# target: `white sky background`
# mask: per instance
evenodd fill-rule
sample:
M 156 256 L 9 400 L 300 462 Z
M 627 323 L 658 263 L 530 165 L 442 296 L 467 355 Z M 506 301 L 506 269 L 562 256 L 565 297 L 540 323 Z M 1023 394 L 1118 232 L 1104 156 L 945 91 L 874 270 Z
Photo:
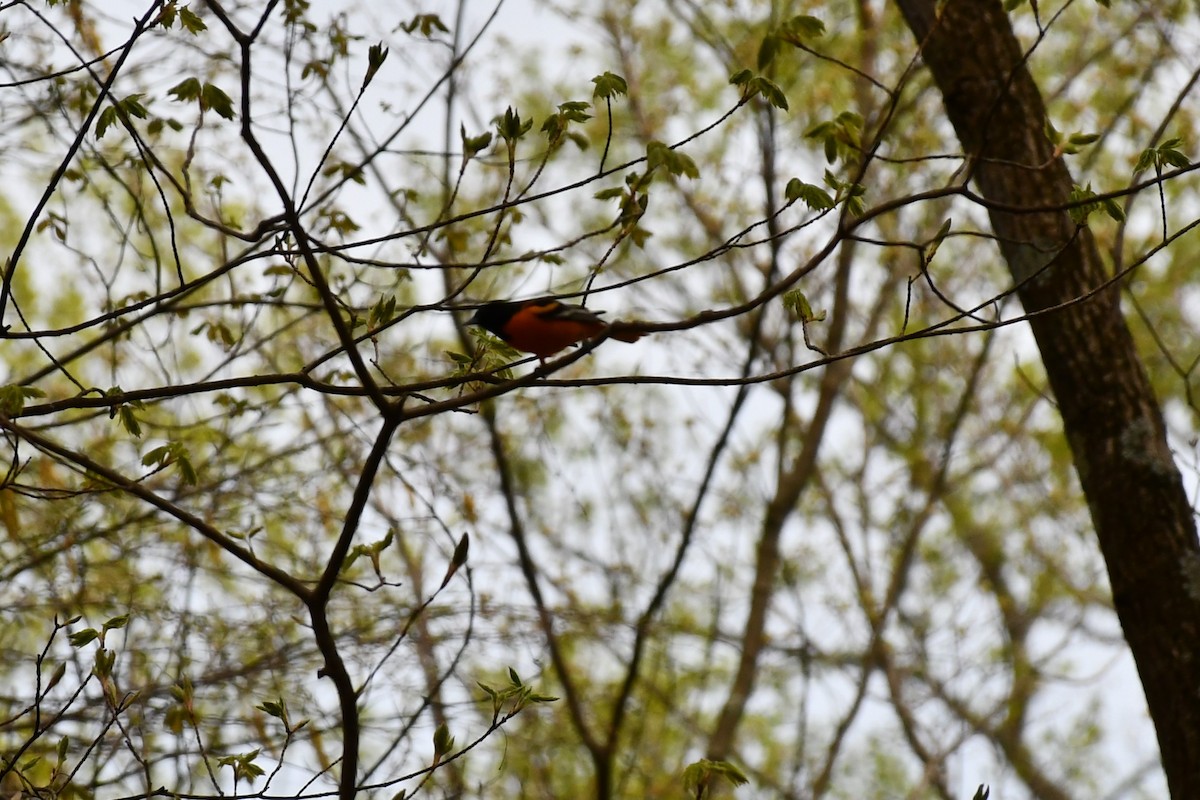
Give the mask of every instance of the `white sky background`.
M 1125 653 L 1103 679 L 1107 700 L 1105 726 L 1113 738 L 1112 756 L 1116 763 L 1127 763 L 1130 771 L 1138 768 L 1154 748 L 1153 733 L 1145 719 L 1144 704 L 1131 659 Z M 569 47 L 577 38 L 576 30 L 558 15 L 539 7 L 535 0 L 506 0 L 478 55 L 493 54 L 497 35 L 505 37 L 519 46 L 535 50 L 546 65 L 547 74 L 558 75 Z M 330 0 L 313 0 L 312 7 L 317 16 L 324 9 L 358 6 L 359 12 L 377 17 L 381 31 L 390 31 L 418 10 L 439 14 L 448 25 L 454 24 L 455 4 L 439 1 L 416 9 L 408 5 L 334 2 Z M 986 772 L 995 761 L 992 754 L 972 746 L 957 766 L 957 790 L 967 799 L 978 783 L 996 780 Z M 443 106 L 435 101 L 423 112 L 414 131 L 419 139 L 426 139 L 433 148 L 441 144 Z M 500 71 L 490 74 L 477 55 L 472 72 L 471 97 L 486 98 L 488 80 L 503 81 Z M 490 2 L 472 2 L 466 16 L 467 30 L 473 34 L 495 7 Z M 105 10 L 114 19 L 125 19 L 144 10 L 143 2 L 105 2 Z M 404 57 L 394 49 L 380 76 L 380 81 L 394 81 Z M 706 405 L 694 390 L 680 391 L 680 401 L 700 412 Z M 618 355 L 617 345 L 604 347 L 604 364 L 614 368 L 630 354 Z M 1113 654 L 1079 652 L 1078 658 L 1107 662 Z M 992 798 L 1006 800 L 1010 795 L 1003 784 L 994 784 Z M 369 90 L 363 106 L 364 114 L 377 104 L 378 98 Z M 581 68 L 580 74 L 591 75 L 614 67 L 598 64 L 590 71 Z M 479 120 L 463 119 L 469 132 L 479 132 Z M 368 40 L 355 45 L 364 55 L 357 63 L 365 64 L 365 50 L 373 41 Z M 1064 690 L 1063 703 L 1078 702 L 1078 695 Z M 495 113 L 502 111 L 506 101 L 493 97 Z M 375 214 L 375 209 L 366 206 L 360 211 L 365 218 Z M 1057 709 L 1049 708 L 1040 711 L 1051 720 Z M 164 75 L 165 87 L 174 83 L 174 76 Z M 580 95 L 590 93 L 590 85 L 580 86 Z M 0 175 L 11 176 L 11 172 L 0 164 Z M 414 83 L 420 83 L 428 76 L 414 77 Z M 648 367 L 659 361 L 651 355 Z M 753 796 L 748 791 L 737 796 Z

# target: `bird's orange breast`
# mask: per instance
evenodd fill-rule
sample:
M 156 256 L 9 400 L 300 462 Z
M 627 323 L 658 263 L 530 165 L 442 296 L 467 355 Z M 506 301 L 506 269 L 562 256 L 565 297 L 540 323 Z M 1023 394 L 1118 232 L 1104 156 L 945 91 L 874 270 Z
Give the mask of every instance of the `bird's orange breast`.
M 600 334 L 606 327 L 603 322 L 547 317 L 545 312 L 553 310 L 540 306 L 531 306 L 520 311 L 511 318 L 504 329 L 505 340 L 516 349 L 544 357 L 560 351 L 573 344 Z

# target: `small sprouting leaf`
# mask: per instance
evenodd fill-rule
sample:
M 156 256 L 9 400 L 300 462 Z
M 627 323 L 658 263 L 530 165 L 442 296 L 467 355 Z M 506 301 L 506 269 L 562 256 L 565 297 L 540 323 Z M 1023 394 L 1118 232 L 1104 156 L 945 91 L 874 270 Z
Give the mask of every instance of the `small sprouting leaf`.
M 116 653 L 103 647 L 99 647 L 96 652 L 94 661 L 93 672 L 97 677 L 106 677 L 111 675 L 116 656 Z
M 742 86 L 742 102 L 746 102 L 756 95 L 760 95 L 770 104 L 783 110 L 788 110 L 788 102 L 782 90 L 779 86 L 770 80 L 760 75 L 755 75 L 747 70 L 742 70 L 731 77 L 731 84 Z
M 927 266 L 931 263 L 938 249 L 950 230 L 952 225 L 952 218 L 947 218 L 931 242 L 924 248 L 923 257 L 924 265 Z
M 1044 132 L 1049 142 L 1057 147 L 1062 142 L 1062 135 L 1056 128 L 1048 118 L 1044 121 Z
M 825 191 L 817 186 L 805 183 L 796 178 L 791 178 L 785 188 L 785 198 L 789 204 L 798 201 L 802 201 L 813 211 L 823 211 L 833 208 L 835 204 L 833 198 Z
M 628 94 L 628 86 L 624 78 L 611 72 L 606 71 L 602 74 L 593 78 L 592 81 L 595 85 L 593 97 L 609 100 L 616 96 L 623 96 Z
M 1148 148 L 1140 154 L 1134 169 L 1135 174 L 1152 166 L 1159 172 L 1166 166 L 1180 168 L 1188 166 L 1190 162 L 1186 155 L 1178 149 L 1183 143 L 1182 138 L 1174 137 L 1164 141 L 1156 147 Z
M 447 585 L 452 577 L 461 567 L 467 563 L 469 551 L 469 536 L 465 531 L 456 546 L 446 573 L 444 577 L 439 590 Z
M 265 774 L 264 769 L 253 762 L 258 756 L 261 751 L 257 749 L 248 753 L 237 754 L 219 758 L 217 762 L 220 766 L 228 766 L 233 770 L 235 781 L 245 780 L 251 782 Z
M 454 745 L 454 737 L 450 735 L 448 727 L 446 723 L 442 723 L 436 728 L 433 736 L 433 740 L 435 759 L 440 760 L 441 757 L 452 750 Z
M 167 444 L 153 448 L 142 457 L 141 463 L 145 466 L 156 466 L 159 470 L 173 465 L 179 470 L 182 481 L 187 485 L 196 485 L 198 476 L 190 459 L 190 455 L 186 448 L 179 442 L 171 442 Z
M 773 33 L 768 33 L 763 39 L 760 45 L 757 57 L 757 66 L 760 71 L 765 69 L 774 59 L 778 51 L 779 43 L 778 37 Z
M 1103 199 L 1102 205 L 1105 212 L 1113 221 L 1121 222 L 1125 221 L 1126 217 L 1124 210 L 1116 200 L 1112 197 Z
M 102 138 L 107 131 L 117 120 L 117 109 L 113 106 L 108 106 L 102 110 L 96 119 L 95 130 L 95 135 L 97 139 Z
M 864 124 L 863 118 L 855 112 L 845 111 L 838 114 L 834 119 L 821 121 L 813 124 L 805 132 L 804 137 L 821 141 L 827 162 L 833 164 L 840 157 L 847 161 L 856 160 L 861 150 L 861 136 Z
M 65 675 L 67 666 L 65 662 L 58 664 L 47 683 L 46 688 L 47 691 L 57 685 Z
M 1097 210 L 1099 206 L 1095 201 L 1091 202 L 1096 195 L 1089 184 L 1083 187 L 1077 185 L 1073 186 L 1068 200 L 1073 204 L 1068 212 L 1073 222 L 1077 225 L 1085 224 L 1090 214 Z
M 805 294 L 799 290 L 792 290 L 785 293 L 783 297 L 784 307 L 793 313 L 802 323 L 818 322 L 826 320 L 827 312 L 823 310 L 814 312 Z
M 130 614 L 125 614 L 108 619 L 103 625 L 103 629 L 106 633 L 108 630 L 121 629 L 127 626 L 130 619 Z
M 713 781 L 723 781 L 734 787 L 746 784 L 750 781 L 741 770 L 728 762 L 718 760 L 702 759 L 691 764 L 684 770 L 683 777 L 685 791 L 695 794 L 702 787 L 710 786 Z
M 465 130 L 465 126 L 460 124 L 460 136 L 462 143 L 464 160 L 472 158 L 487 147 L 492 142 L 492 132 L 486 132 L 474 137 L 468 136 Z
M 179 18 L 182 28 L 195 35 L 207 30 L 207 26 L 201 18 L 185 6 L 179 10 Z
M 541 131 L 547 134 L 548 143 L 553 147 L 561 144 L 564 139 L 572 140 L 584 150 L 587 145 L 587 139 L 580 134 L 570 130 L 571 123 L 582 123 L 592 118 L 587 111 L 590 107 L 589 103 L 581 101 L 569 101 L 558 105 L 558 111 L 547 118 L 541 127 Z
M 228 95 L 213 83 L 201 83 L 195 76 L 184 80 L 167 90 L 167 93 L 178 101 L 183 102 L 198 101 L 201 111 L 212 110 L 225 119 L 234 119 L 234 112 L 232 102 Z
M 758 77 L 759 87 L 758 92 L 772 105 L 780 109 L 785 111 L 789 110 L 788 102 L 784 93 L 778 85 L 766 78 Z
M 412 33 L 417 30 L 426 38 L 431 38 L 434 32 L 448 33 L 450 31 L 441 20 L 439 16 L 435 14 L 425 13 L 427 14 L 419 14 L 407 23 L 402 23 L 401 28 L 407 33 Z
M 382 296 L 371 309 L 368 315 L 368 325 L 372 327 L 377 327 L 388 323 L 394 320 L 397 301 L 394 295 L 389 294 Z
M 510 142 L 517 140 L 531 129 L 533 120 L 521 120 L 519 112 L 510 106 L 506 110 L 503 115 L 494 118 L 499 133 L 502 138 Z
M 211 109 L 224 119 L 232 120 L 235 116 L 232 101 L 226 93 L 214 84 L 205 82 L 201 94 L 201 109 Z
M 980 784 L 972 800 L 988 800 L 990 793 L 990 787 Z
M 131 405 L 126 404 L 122 404 L 117 411 L 120 422 L 127 432 L 136 438 L 140 438 L 142 434 L 142 429 Z
M 683 153 L 673 149 L 661 142 L 652 140 L 647 146 L 647 166 L 651 170 L 661 167 L 666 168 L 672 175 L 683 176 L 694 179 L 699 177 L 699 171 L 694 162 L 690 157 Z
M 273 717 L 278 718 L 282 718 L 284 714 L 282 701 L 265 701 L 255 707 Z
M 805 40 L 822 36 L 825 31 L 824 23 L 818 18 L 806 15 L 801 15 L 792 18 L 769 31 L 764 37 L 758 52 L 757 64 L 760 72 L 776 59 L 782 44 L 789 44 L 796 47 L 803 47 Z
M 68 640 L 71 645 L 76 648 L 81 647 L 95 640 L 99 637 L 99 632 L 92 628 L 85 628 L 85 629 L 72 633 L 68 635 Z
M 369 47 L 368 56 L 368 66 L 362 84 L 363 89 L 369 84 L 388 57 L 389 51 L 382 43 L 378 43 Z
M 822 36 L 825 32 L 825 24 L 821 19 L 808 15 L 798 15 L 784 22 L 778 29 L 778 34 L 782 40 L 798 46 L 804 39 L 810 39 Z
M 177 100 L 183 102 L 199 99 L 202 87 L 200 81 L 196 78 L 192 77 L 184 80 L 167 90 L 167 93 L 172 96 Z
M 23 410 L 26 400 L 32 398 L 40 398 L 46 396 L 43 391 L 34 387 L 9 384 L 0 388 L 0 414 L 11 416 L 18 414 Z

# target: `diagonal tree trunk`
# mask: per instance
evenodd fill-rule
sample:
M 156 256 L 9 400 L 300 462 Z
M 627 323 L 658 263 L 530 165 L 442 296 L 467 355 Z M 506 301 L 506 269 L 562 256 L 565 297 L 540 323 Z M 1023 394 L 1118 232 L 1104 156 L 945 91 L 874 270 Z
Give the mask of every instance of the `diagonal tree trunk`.
M 1193 514 L 1167 443 L 1161 411 L 1120 310 L 1118 290 L 1113 286 L 1066 308 L 1035 317 L 1031 323 L 1088 503 L 1110 579 L 1115 607 L 1138 668 L 1155 728 L 1172 797 L 1181 800 L 1200 798 L 1200 551 Z M 987 199 L 1005 207 L 1043 207 L 1067 202 L 1074 182 L 1044 134 L 1045 107 L 999 0 L 948 0 L 938 13 L 936 0 L 896 0 L 942 93 L 947 113 L 972 164 L 974 182 Z M 989 216 L 1026 311 L 1035 312 L 1080 299 L 1104 283 L 1107 277 L 1089 230 L 1077 228 L 1065 212 L 1014 213 L 994 209 Z

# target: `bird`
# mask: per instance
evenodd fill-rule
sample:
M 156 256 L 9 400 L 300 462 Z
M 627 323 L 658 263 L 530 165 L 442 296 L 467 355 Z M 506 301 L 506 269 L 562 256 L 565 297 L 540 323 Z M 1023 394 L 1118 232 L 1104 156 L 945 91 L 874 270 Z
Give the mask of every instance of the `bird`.
M 592 311 L 582 306 L 566 304 L 553 298 L 546 297 L 520 301 L 491 301 L 479 307 L 467 323 L 481 327 L 497 336 L 515 349 L 534 354 L 541 360 L 570 346 L 601 334 L 613 327 L 599 317 L 604 311 Z M 641 333 L 613 328 L 611 337 L 630 344 L 641 337 Z

